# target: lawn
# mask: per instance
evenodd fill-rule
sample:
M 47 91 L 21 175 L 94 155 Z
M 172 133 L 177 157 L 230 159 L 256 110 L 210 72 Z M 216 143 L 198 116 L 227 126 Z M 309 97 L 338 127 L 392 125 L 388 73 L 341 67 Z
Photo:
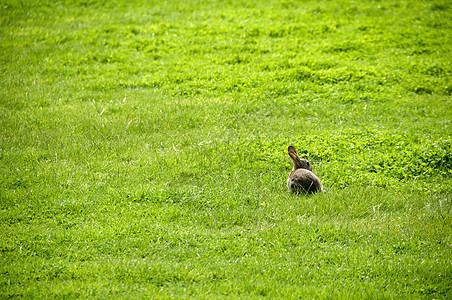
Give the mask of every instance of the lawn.
M 0 2 L 0 278 L 0 298 L 164 298 L 232 298 L 323 299 L 402 298 L 451 299 L 452 292 L 452 4 L 448 1 L 294 1 L 201 1 L 89 0 L 41 1 L 9 0 Z M 287 192 L 286 181 L 292 166 L 286 147 L 293 144 L 301 157 L 308 158 L 326 191 L 312 195 L 295 195 Z

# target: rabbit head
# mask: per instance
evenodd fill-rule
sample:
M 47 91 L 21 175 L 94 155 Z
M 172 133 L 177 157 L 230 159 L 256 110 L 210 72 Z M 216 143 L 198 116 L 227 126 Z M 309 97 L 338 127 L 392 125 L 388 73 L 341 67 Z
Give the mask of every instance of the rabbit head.
M 288 153 L 292 160 L 293 164 L 293 170 L 302 169 L 306 169 L 310 171 L 312 171 L 312 166 L 307 159 L 300 159 L 297 154 L 295 149 L 293 146 L 289 146 L 288 149 Z

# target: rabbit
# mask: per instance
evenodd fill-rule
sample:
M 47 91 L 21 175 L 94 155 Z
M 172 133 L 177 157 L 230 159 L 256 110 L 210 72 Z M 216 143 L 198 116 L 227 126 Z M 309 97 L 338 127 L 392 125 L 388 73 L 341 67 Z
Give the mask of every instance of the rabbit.
M 287 182 L 287 185 L 290 191 L 297 193 L 303 192 L 308 193 L 315 193 L 319 191 L 323 191 L 323 188 L 321 182 L 317 176 L 312 172 L 312 166 L 309 161 L 304 159 L 300 159 L 297 155 L 295 148 L 292 146 L 288 146 L 288 153 L 291 158 L 293 162 L 293 169 L 289 175 Z

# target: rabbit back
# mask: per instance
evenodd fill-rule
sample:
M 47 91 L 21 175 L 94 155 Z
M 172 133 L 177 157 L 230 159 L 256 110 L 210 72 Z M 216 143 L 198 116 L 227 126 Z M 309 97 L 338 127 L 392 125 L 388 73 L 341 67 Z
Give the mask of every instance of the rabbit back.
M 314 173 L 309 170 L 305 169 L 296 169 L 290 173 L 288 178 L 287 185 L 290 191 L 298 193 L 300 192 L 313 193 L 320 191 L 322 191 L 322 185 L 319 179 Z

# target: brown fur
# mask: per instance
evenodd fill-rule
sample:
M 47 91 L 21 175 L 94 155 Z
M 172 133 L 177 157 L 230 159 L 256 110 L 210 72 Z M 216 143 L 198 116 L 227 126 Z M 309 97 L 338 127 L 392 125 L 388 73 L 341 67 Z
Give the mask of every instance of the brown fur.
M 319 179 L 312 171 L 312 165 L 308 161 L 304 159 L 300 159 L 297 155 L 295 148 L 292 146 L 288 146 L 288 153 L 292 160 L 293 164 L 293 169 L 289 175 L 287 183 L 289 190 L 293 192 L 300 193 L 298 192 L 314 193 L 323 190 L 322 185 Z

